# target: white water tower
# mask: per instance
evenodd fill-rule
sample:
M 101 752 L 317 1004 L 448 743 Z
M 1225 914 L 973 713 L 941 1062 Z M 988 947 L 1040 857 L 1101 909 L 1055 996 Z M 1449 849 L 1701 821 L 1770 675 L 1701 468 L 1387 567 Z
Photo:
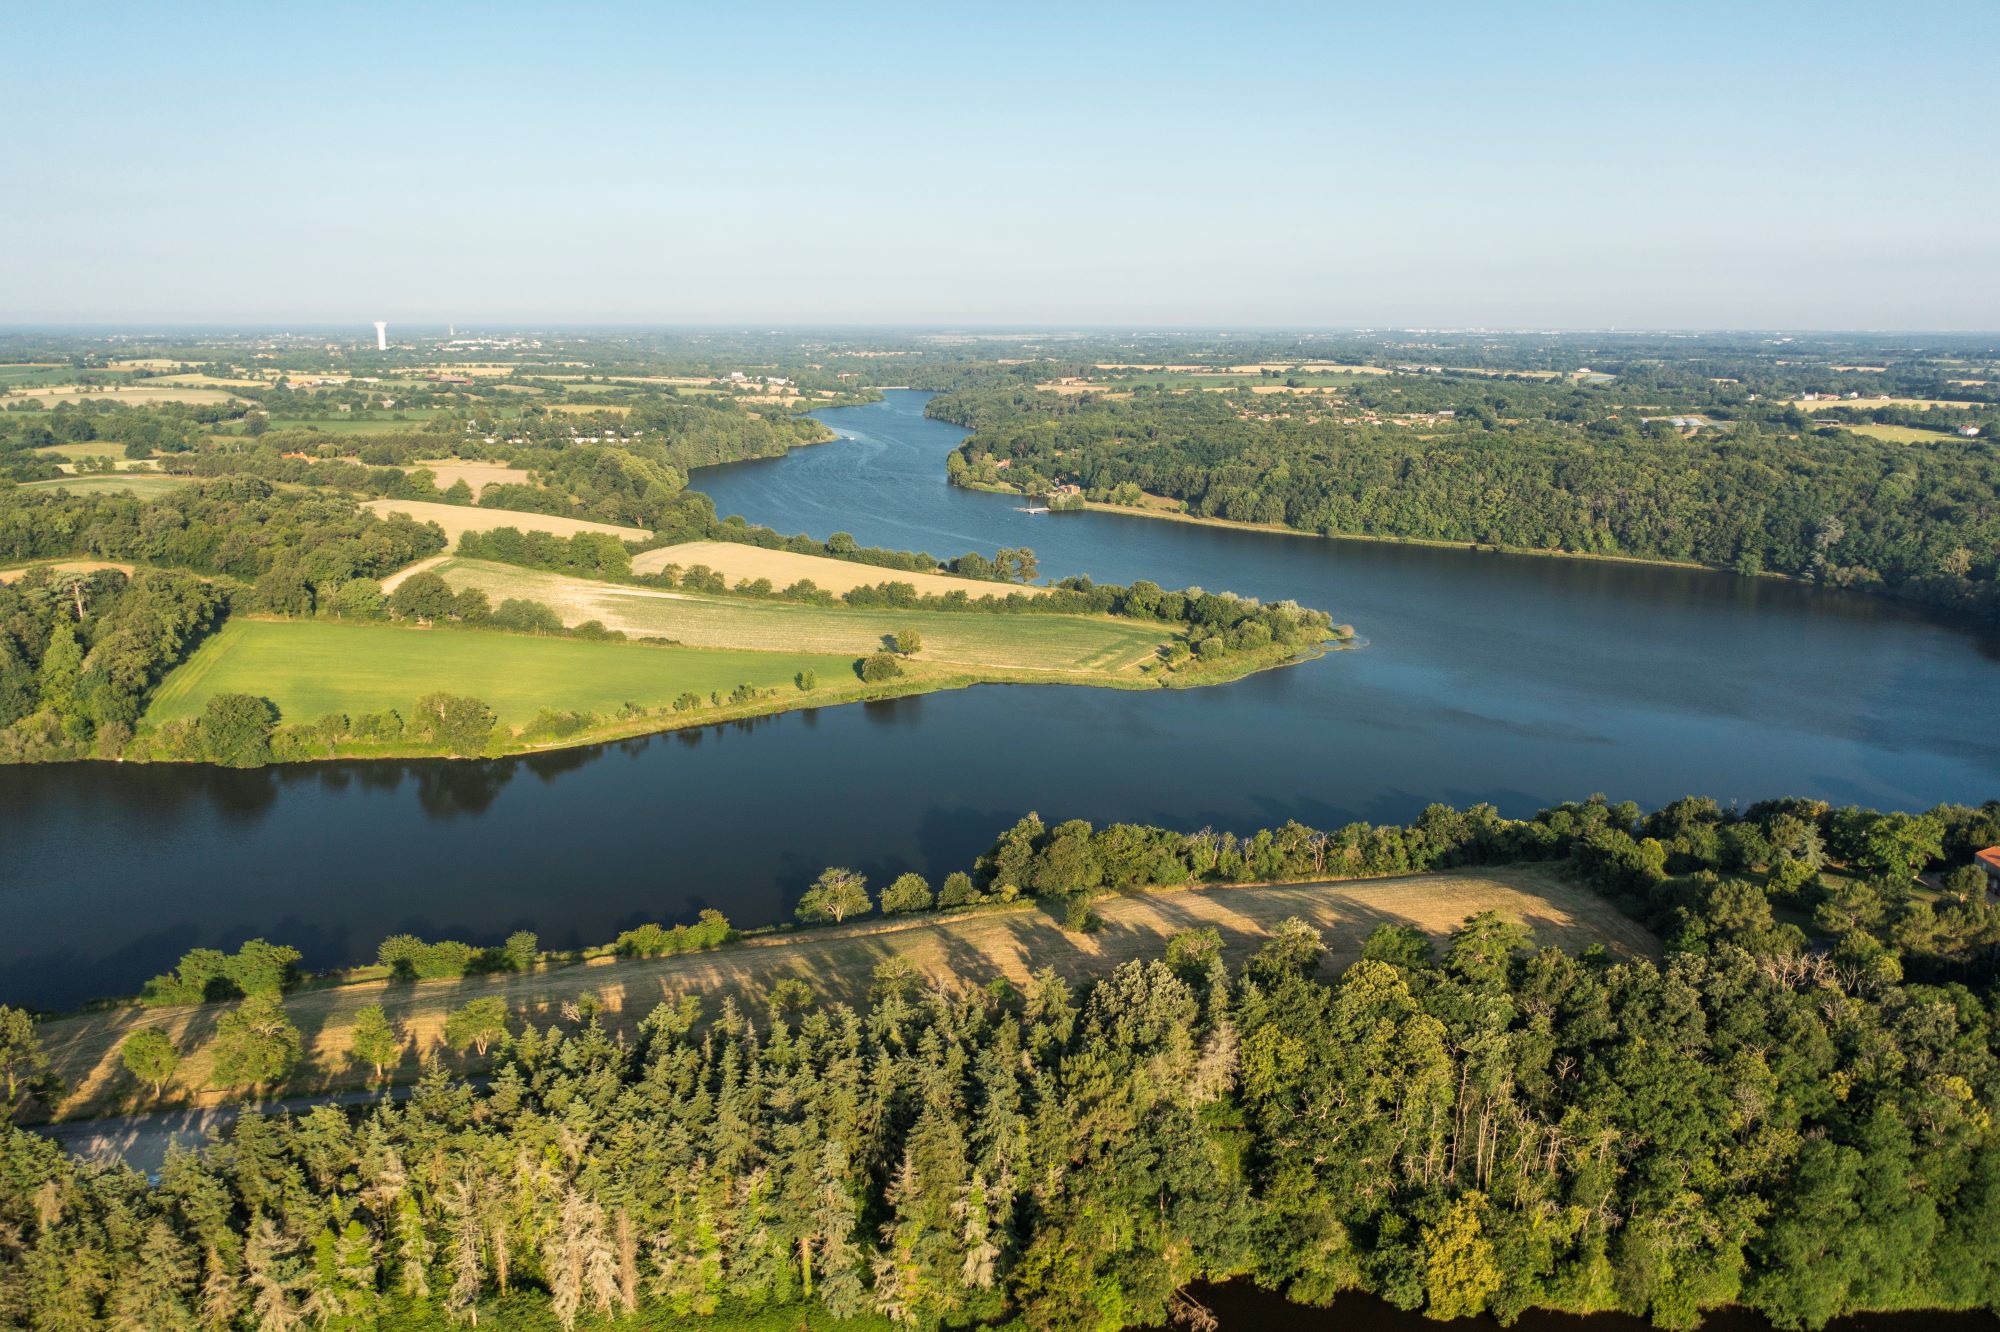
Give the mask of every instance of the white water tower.
M 386 351 L 387 347 L 386 334 L 387 325 L 385 321 L 374 321 L 374 327 L 376 331 L 378 351 Z

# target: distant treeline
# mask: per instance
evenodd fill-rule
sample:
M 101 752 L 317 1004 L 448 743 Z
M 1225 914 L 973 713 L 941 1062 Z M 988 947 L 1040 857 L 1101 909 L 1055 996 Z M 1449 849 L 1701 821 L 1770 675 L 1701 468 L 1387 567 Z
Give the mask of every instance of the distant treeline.
M 1462 542 L 1691 562 L 1750 573 L 1768 571 L 1896 595 L 1990 619 L 2000 617 L 2000 454 L 1990 441 L 1945 437 L 1928 444 L 1889 443 L 1818 424 L 1787 404 L 1737 406 L 1729 430 L 1686 431 L 1584 386 L 1398 376 L 1347 390 L 1335 401 L 1137 387 L 1129 397 L 1041 392 L 1024 385 L 959 390 L 932 399 L 929 412 L 974 430 L 947 462 L 952 479 L 1042 489 L 1067 481 L 1104 500 L 1139 492 L 1180 500 L 1191 514 L 1316 532 Z M 1435 419 L 1399 422 L 1362 415 L 1429 412 Z

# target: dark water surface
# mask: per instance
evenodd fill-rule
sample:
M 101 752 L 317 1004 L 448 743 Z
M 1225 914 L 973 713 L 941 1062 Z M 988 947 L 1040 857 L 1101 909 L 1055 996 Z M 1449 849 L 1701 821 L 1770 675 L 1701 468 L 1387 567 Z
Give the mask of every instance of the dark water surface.
M 1015 499 L 947 487 L 942 458 L 962 432 L 921 417 L 923 394 L 894 393 L 882 404 L 825 413 L 844 439 L 777 459 L 704 470 L 693 483 L 756 523 L 944 554 L 1031 544 L 1049 576 L 1078 572 L 1295 599 L 1353 623 L 1369 646 L 1218 688 L 1150 693 L 1010 685 L 812 712 L 501 763 L 338 763 L 251 772 L 94 764 L 0 770 L 0 1000 L 53 1006 L 131 988 L 193 945 L 230 946 L 253 934 L 296 944 L 312 966 L 361 960 L 395 930 L 490 941 L 525 925 L 556 946 L 597 942 L 646 919 L 677 920 L 709 905 L 748 925 L 785 917 L 800 887 L 827 863 L 854 864 L 878 883 L 908 868 L 935 878 L 964 865 L 1021 812 L 1247 830 L 1293 817 L 1312 824 L 1409 819 L 1428 801 L 1491 801 L 1513 816 L 1600 790 L 1654 804 L 1694 791 L 1742 801 L 1789 792 L 1902 809 L 2000 796 L 2000 754 L 1989 725 L 2000 702 L 2000 642 L 1871 598 L 1691 571 L 1252 534 L 1112 515 L 1024 515 Z

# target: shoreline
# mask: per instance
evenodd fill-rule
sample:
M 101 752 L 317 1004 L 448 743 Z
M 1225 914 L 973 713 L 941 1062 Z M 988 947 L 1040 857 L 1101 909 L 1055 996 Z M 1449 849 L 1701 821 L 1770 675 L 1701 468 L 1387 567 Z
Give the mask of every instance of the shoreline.
M 640 996 L 694 993 L 711 996 L 760 989 L 831 952 L 843 965 L 819 968 L 829 994 L 853 988 L 857 981 L 845 955 L 913 955 L 955 975 L 966 964 L 951 946 L 925 953 L 925 943 L 990 935 L 999 946 L 984 958 L 982 977 L 1016 971 L 1013 935 L 1027 930 L 1038 956 L 1080 976 L 1108 970 L 1103 935 L 1066 931 L 1047 901 L 1024 895 L 959 907 L 861 918 L 834 925 L 775 924 L 744 929 L 711 948 L 650 957 L 623 957 L 609 944 L 544 953 L 533 970 L 404 982 L 392 981 L 377 963 L 312 973 L 282 1001 L 309 1036 L 307 1051 L 325 1064 L 279 1096 L 322 1096 L 408 1085 L 422 1077 L 422 1059 L 405 1059 L 382 1081 L 339 1059 L 352 1010 L 385 998 L 394 1001 L 399 1018 L 418 1020 L 417 1054 L 432 1052 L 446 1012 L 466 1000 L 497 993 L 528 1014 L 548 1013 L 587 994 L 617 994 L 604 1010 L 610 1022 L 631 1023 L 650 1011 Z M 1167 928 L 1191 911 L 1208 919 L 1264 901 L 1269 924 L 1304 907 L 1330 929 L 1344 909 L 1391 894 L 1408 894 L 1411 911 L 1443 912 L 1428 924 L 1441 928 L 1478 893 L 1518 910 L 1528 897 L 1562 915 L 1557 934 L 1572 941 L 1586 935 L 1633 957 L 1658 957 L 1659 940 L 1584 889 L 1561 878 L 1548 864 L 1533 861 L 1428 871 L 1239 882 L 1192 881 L 1152 885 L 1099 897 L 1097 908 L 1165 941 Z M 161 1100 L 125 1088 L 114 1054 L 123 1037 L 144 1028 L 205 1035 L 216 1016 L 234 1010 L 240 999 L 149 1008 L 127 998 L 41 1015 L 49 1051 L 70 1084 L 64 1103 L 45 1123 L 77 1125 L 128 1115 L 159 1114 L 255 1103 L 255 1098 L 205 1086 L 189 1068 L 179 1096 Z M 1446 885 L 1454 891 L 1425 905 L 1423 890 Z M 1350 959 L 1358 954 L 1358 939 L 1333 951 Z M 462 1072 L 476 1075 L 480 1061 L 464 1058 Z
M 1084 499 L 1078 510 L 1052 510 L 1052 513 L 1085 512 L 1158 520 L 1261 535 L 1307 539 L 1425 547 L 1471 552 L 1614 563 L 1798 582 L 1788 575 L 1766 571 L 1749 576 L 1729 568 L 1690 561 L 1510 545 L 1463 540 L 1354 533 L 1320 533 L 1277 524 L 1247 522 L 1166 510 L 1137 508 Z M 1027 499 L 1018 488 L 996 483 L 952 481 L 958 488 Z

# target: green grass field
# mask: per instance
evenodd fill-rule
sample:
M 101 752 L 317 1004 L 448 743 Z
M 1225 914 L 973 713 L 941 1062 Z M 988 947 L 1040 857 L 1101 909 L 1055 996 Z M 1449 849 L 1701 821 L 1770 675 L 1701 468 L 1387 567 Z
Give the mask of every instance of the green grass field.
M 486 632 L 308 621 L 265 621 L 233 619 L 160 686 L 146 717 L 153 725 L 198 714 L 215 693 L 240 692 L 264 696 L 277 705 L 285 722 L 306 722 L 335 711 L 354 715 L 392 708 L 405 712 L 424 693 L 442 691 L 479 697 L 507 724 L 521 726 L 543 708 L 610 713 L 628 701 L 651 707 L 670 703 L 684 691 L 725 694 L 743 682 L 759 687 L 790 686 L 796 672 L 812 669 L 826 682 L 851 679 L 853 656 L 792 652 L 726 651 L 545 638 Z
M 26 363 L 0 364 L 0 391 L 11 389 L 38 387 L 66 382 L 74 378 L 76 371 L 68 365 L 53 365 Z
M 142 498 L 154 498 L 189 484 L 192 478 L 140 472 L 65 476 L 56 480 L 27 483 L 24 488 L 62 489 L 79 494 L 106 492 L 120 492 L 133 494 Z
M 105 440 L 92 440 L 43 446 L 33 450 L 37 455 L 72 461 L 85 458 L 109 458 L 122 465 L 126 461 L 125 446 L 121 443 Z
M 294 417 L 276 417 L 271 420 L 270 427 L 274 430 L 310 429 L 333 436 L 343 437 L 374 434 L 421 431 L 441 409 L 410 409 L 401 414 L 402 419 L 392 419 L 386 415 L 362 415 L 340 414 L 336 416 L 302 418 Z
M 1889 442 L 1918 444 L 1950 441 L 1958 437 L 1951 433 L 1920 428 L 1876 423 L 1850 425 L 1843 427 L 1853 432 Z
M 1068 672 L 1133 672 L 1172 636 L 1165 626 L 1103 617 L 870 610 L 815 606 L 783 601 L 659 592 L 480 561 L 452 559 L 436 569 L 453 588 L 478 587 L 495 606 L 508 597 L 539 601 L 556 608 L 567 626 L 593 619 L 636 636 L 658 636 L 689 644 L 766 651 L 810 651 L 855 656 L 878 649 L 884 636 L 912 626 L 923 636 L 922 662 L 964 666 Z

